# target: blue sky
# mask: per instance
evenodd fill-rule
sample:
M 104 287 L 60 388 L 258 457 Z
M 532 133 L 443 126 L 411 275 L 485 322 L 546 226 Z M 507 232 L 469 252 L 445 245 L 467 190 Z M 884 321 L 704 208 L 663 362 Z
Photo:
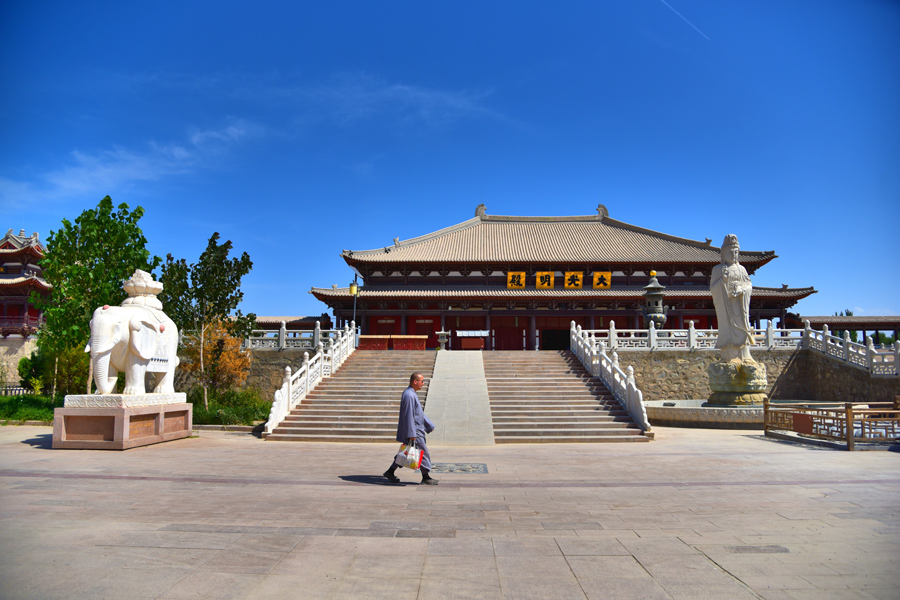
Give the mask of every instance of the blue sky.
M 534 2 L 153 3 L 7 1 L 0 3 L 0 227 L 48 234 L 106 196 L 147 210 L 142 225 L 152 253 L 196 260 L 214 230 L 251 255 L 255 267 L 244 282 L 245 310 L 267 315 L 320 314 L 326 307 L 307 293 L 311 286 L 346 285 L 353 276 L 339 255 L 341 250 L 379 247 L 467 220 L 482 202 L 490 215 L 591 215 L 602 201 L 613 218 L 694 240 L 737 234 L 745 250 L 775 250 L 780 257 L 754 275 L 756 286 L 815 286 L 820 292 L 796 306 L 804 314 L 829 314 L 849 307 L 858 314 L 900 314 L 897 265 L 900 212 L 900 2 L 866 0 L 753 1 L 651 0 L 552 3 Z

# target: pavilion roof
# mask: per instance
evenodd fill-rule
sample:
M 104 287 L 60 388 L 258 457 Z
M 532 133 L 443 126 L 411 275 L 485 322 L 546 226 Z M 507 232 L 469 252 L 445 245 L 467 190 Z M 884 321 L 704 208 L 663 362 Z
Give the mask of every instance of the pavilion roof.
M 348 263 L 506 263 L 572 263 L 609 264 L 637 262 L 659 264 L 684 263 L 717 264 L 721 262 L 720 248 L 711 245 L 711 239 L 703 242 L 673 236 L 609 218 L 606 208 L 600 205 L 597 215 L 560 217 L 487 216 L 482 205 L 477 209 L 475 218 L 420 237 L 403 241 L 397 240 L 382 248 L 360 251 L 344 250 L 342 255 Z M 757 267 L 777 257 L 773 251 L 741 251 L 741 262 Z
M 53 287 L 42 278 L 34 276 L 22 276 L 6 277 L 0 276 L 0 294 L 15 289 L 24 289 L 30 287 L 40 291 L 50 291 Z
M 42 257 L 46 252 L 46 250 L 41 242 L 36 232 L 30 236 L 26 236 L 23 228 L 18 235 L 14 234 L 11 227 L 4 236 L 0 240 L 0 252 L 7 252 L 14 251 L 29 247 L 38 249 Z

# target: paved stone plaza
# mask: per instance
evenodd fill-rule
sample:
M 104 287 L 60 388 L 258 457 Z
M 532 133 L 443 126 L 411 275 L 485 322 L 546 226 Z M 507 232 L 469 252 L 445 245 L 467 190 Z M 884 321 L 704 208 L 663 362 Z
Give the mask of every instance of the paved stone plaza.
M 892 452 L 839 452 L 768 440 L 759 432 L 657 428 L 657 441 L 647 444 L 571 444 L 433 448 L 435 463 L 484 463 L 488 473 L 442 473 L 439 487 L 415 486 L 418 476 L 401 470 L 403 485 L 390 485 L 379 475 L 388 465 L 394 445 L 272 443 L 241 434 L 221 432 L 122 452 L 50 450 L 51 430 L 45 427 L 4 427 L 0 429 L 0 598 L 247 598 L 412 599 L 453 598 L 652 599 L 656 598 L 891 599 L 900 598 L 900 454 Z

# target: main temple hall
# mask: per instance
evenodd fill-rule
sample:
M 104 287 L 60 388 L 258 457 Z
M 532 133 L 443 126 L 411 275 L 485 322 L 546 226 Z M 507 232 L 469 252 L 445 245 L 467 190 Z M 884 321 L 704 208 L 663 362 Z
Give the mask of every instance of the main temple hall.
M 712 268 L 721 262 L 721 250 L 709 240 L 696 241 L 673 236 L 612 219 L 602 204 L 593 215 L 558 217 L 499 216 L 486 214 L 484 205 L 479 205 L 472 219 L 426 235 L 403 241 L 396 239 L 385 247 L 368 250 L 344 250 L 341 256 L 362 280 L 354 295 L 351 287 L 313 288 L 310 293 L 333 309 L 338 326 L 350 322 L 354 315 L 363 335 L 428 335 L 426 347 L 437 347 L 437 331 L 451 331 L 450 348 L 459 348 L 464 335 L 481 335 L 486 350 L 568 349 L 568 331 L 571 320 L 588 329 L 607 328 L 613 320 L 617 329 L 643 328 L 642 311 L 651 272 L 655 272 L 667 309 L 666 329 L 685 329 L 692 320 L 696 329 L 717 328 L 715 310 L 709 287 Z M 766 319 L 781 323 L 790 307 L 815 292 L 815 288 L 753 287 L 750 311 L 751 324 L 760 327 Z M 750 275 L 777 257 L 774 251 L 740 250 L 740 261 Z

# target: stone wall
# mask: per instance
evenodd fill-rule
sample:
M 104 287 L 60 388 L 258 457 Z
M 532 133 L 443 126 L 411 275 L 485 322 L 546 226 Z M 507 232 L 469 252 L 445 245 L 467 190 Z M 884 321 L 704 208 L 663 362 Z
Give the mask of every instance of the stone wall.
M 872 378 L 865 371 L 831 360 L 815 351 L 803 349 L 768 351 L 756 348 L 752 352 L 754 359 L 766 365 L 769 385 L 767 392 L 770 398 L 827 401 L 892 401 L 895 395 L 900 395 L 900 378 Z M 711 393 L 708 384 L 707 367 L 719 358 L 719 352 L 701 351 L 623 351 L 619 352 L 620 366 L 624 369 L 630 365 L 634 367 L 636 383 L 647 401 L 656 400 L 707 399 Z
M 19 386 L 19 377 L 17 368 L 20 359 L 24 357 L 28 357 L 37 349 L 36 340 L 33 338 L 26 339 L 13 337 L 7 338 L 0 338 L 0 371 L 0 375 L 5 375 L 6 381 L 0 381 L 0 385 Z
M 304 350 L 252 350 L 250 373 L 241 388 L 258 388 L 266 399 L 274 397 L 274 393 L 282 384 L 285 366 L 290 366 L 293 372 L 302 367 Z M 198 383 L 196 376 L 178 367 L 176 371 L 175 386 L 176 391 L 186 392 Z M 185 361 L 185 357 L 180 355 L 180 360 Z

